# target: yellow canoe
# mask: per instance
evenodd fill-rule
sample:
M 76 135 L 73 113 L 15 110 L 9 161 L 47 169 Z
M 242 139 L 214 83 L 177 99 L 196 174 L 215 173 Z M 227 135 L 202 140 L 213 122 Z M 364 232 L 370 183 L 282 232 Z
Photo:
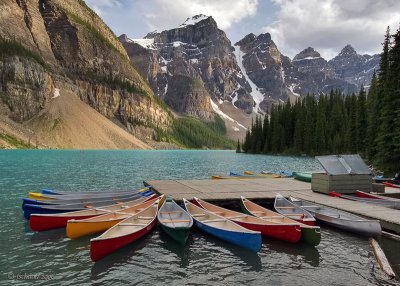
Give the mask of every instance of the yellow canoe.
M 121 221 L 143 210 L 155 202 L 158 198 L 154 198 L 142 203 L 138 204 L 132 207 L 127 208 L 123 210 L 86 219 L 78 220 L 70 220 L 67 222 L 66 233 L 69 238 L 74 239 L 84 236 L 101 232 L 105 231 Z
M 29 199 L 40 200 L 53 200 L 52 198 L 48 198 L 43 196 L 43 194 L 34 192 L 30 192 L 28 193 L 28 197 Z

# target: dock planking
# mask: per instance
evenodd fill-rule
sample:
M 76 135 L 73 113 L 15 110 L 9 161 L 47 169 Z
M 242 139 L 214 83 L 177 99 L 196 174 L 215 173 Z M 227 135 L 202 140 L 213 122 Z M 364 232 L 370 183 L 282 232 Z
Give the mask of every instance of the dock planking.
M 380 206 L 342 199 L 311 191 L 311 184 L 288 178 L 272 179 L 274 178 L 252 178 L 246 179 L 242 178 L 240 179 L 200 180 L 152 180 L 144 181 L 144 184 L 152 186 L 155 191 L 160 194 L 165 194 L 174 198 L 175 200 L 180 201 L 184 198 L 190 199 L 195 196 L 201 199 L 217 202 L 234 201 L 238 201 L 241 195 L 249 199 L 258 200 L 273 200 L 277 192 L 287 197 L 291 195 L 306 200 L 350 212 L 371 219 L 375 219 L 379 220 L 383 229 L 391 231 L 400 234 L 400 211 Z

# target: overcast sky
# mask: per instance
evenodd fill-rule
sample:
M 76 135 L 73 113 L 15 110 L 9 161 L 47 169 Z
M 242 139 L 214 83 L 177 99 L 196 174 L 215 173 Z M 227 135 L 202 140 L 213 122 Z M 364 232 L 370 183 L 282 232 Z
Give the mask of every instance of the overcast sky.
M 123 33 L 127 34 L 129 38 L 141 38 L 151 31 L 160 31 L 176 27 L 183 23 L 187 18 L 199 14 L 214 16 L 219 28 L 224 30 L 233 44 L 249 33 L 260 34 L 268 31 L 282 53 L 292 58 L 302 50 L 310 46 L 316 49 L 325 59 L 330 59 L 339 53 L 346 44 L 351 44 L 359 54 L 372 54 L 381 52 L 386 27 L 390 26 L 393 32 L 398 29 L 400 22 L 400 0 L 395 0 L 86 0 L 87 4 L 98 13 L 105 22 L 118 36 Z

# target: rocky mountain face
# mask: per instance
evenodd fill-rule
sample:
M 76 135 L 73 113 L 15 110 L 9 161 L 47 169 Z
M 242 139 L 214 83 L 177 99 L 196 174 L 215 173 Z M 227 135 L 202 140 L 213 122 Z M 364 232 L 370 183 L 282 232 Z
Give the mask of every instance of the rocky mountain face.
M 202 15 L 199 15 L 188 19 L 177 28 L 160 32 L 149 33 L 144 39 L 129 39 L 124 35 L 119 36 L 120 40 L 134 64 L 148 80 L 153 89 L 171 108 L 177 112 L 199 117 L 205 120 L 213 119 L 214 112 L 220 112 L 219 108 L 225 103 L 233 104 L 238 112 L 252 114 L 255 104 L 251 93 L 252 89 L 237 63 L 231 43 L 224 32 L 218 28 L 213 18 Z M 244 130 L 243 126 L 238 125 L 235 127 Z
M 8 107 L 7 115 L 17 122 L 24 122 L 33 117 L 48 104 L 56 89 L 69 90 L 103 115 L 124 125 L 129 131 L 151 137 L 151 127 L 168 128 L 172 116 L 157 103 L 151 89 L 131 64 L 124 48 L 112 32 L 92 10 L 90 10 L 82 0 L 2 0 L 0 4 L 0 90 L 0 102 Z
M 372 55 L 362 55 L 358 54 L 351 45 L 346 45 L 341 51 L 338 55 L 329 61 L 330 66 L 334 69 L 337 77 L 350 83 L 357 85 L 358 89 L 362 86 L 369 87 L 374 71 L 378 71 L 380 59 L 380 54 Z

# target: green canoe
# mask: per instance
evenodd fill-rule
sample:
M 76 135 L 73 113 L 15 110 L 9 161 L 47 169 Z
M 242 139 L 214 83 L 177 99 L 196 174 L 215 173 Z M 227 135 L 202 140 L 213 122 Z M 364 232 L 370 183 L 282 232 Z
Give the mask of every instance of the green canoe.
M 306 182 L 311 182 L 312 177 L 312 173 L 298 172 L 293 172 L 293 177 L 298 180 Z
M 193 224 L 193 220 L 191 216 L 183 209 L 171 198 L 167 198 L 165 202 L 159 210 L 157 217 L 162 229 L 170 236 L 175 240 L 181 244 L 185 244 L 189 236 L 190 230 Z

